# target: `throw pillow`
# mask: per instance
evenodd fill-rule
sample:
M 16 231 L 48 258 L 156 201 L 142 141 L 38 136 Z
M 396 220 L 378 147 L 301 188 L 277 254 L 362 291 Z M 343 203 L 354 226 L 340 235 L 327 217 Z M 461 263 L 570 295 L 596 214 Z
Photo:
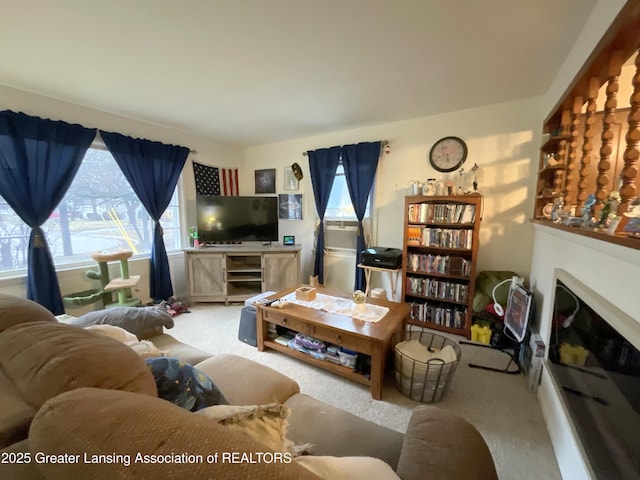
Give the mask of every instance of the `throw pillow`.
M 133 334 L 123 329 L 123 328 L 111 325 L 90 325 L 85 329 L 98 334 L 112 338 L 123 343 L 135 351 L 143 359 L 166 356 L 166 352 L 159 349 L 151 342 L 147 340 L 140 340 Z
M 243 406 L 231 405 L 217 405 L 205 408 L 197 412 L 232 430 L 243 432 L 273 450 L 279 452 L 286 452 L 298 455 L 310 449 L 309 443 L 297 446 L 287 438 L 288 420 L 290 409 L 284 405 L 277 403 L 272 404 Z
M 157 357 L 144 360 L 150 368 L 155 380 L 158 392 L 158 396 L 190 411 L 196 411 L 212 405 L 229 404 L 224 396 L 211 379 L 202 372 L 194 367 L 173 357 Z
M 70 321 L 69 323 L 85 327 L 97 324 L 106 324 L 118 326 L 136 335 L 140 340 L 147 339 L 162 333 L 162 326 L 169 329 L 174 327 L 174 320 L 163 308 L 155 306 L 153 307 L 121 307 L 105 309 L 87 313 Z
M 294 462 L 306 468 L 321 478 L 328 480 L 358 480 L 362 479 L 373 480 L 400 480 L 400 478 L 393 470 L 390 466 L 380 459 L 372 457 L 344 457 L 322 456 L 302 456 L 294 458 Z

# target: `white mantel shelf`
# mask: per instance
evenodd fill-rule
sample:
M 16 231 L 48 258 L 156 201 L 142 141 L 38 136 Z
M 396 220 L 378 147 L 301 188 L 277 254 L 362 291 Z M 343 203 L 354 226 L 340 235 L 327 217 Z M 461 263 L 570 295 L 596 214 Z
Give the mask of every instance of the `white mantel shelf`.
M 548 221 L 538 220 L 530 220 L 535 229 L 573 243 L 592 249 L 601 254 L 609 255 L 640 267 L 640 255 L 637 254 L 640 249 L 640 239 L 609 235 L 603 232 L 589 230 L 557 224 Z
M 640 238 L 633 238 L 623 234 L 617 234 L 611 235 L 597 229 L 588 229 L 577 227 L 572 227 L 552 222 L 548 220 L 544 220 L 532 219 L 531 222 L 535 225 L 533 226 L 540 225 L 553 229 L 566 232 L 569 234 L 595 239 L 599 241 L 613 244 L 637 250 L 640 250 Z

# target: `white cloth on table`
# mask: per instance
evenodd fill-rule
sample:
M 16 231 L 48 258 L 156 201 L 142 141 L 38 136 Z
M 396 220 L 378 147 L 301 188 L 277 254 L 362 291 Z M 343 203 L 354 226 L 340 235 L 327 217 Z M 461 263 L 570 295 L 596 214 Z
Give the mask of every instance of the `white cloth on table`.
M 364 304 L 363 310 L 359 309 L 353 301 L 348 299 L 322 294 L 317 294 L 315 299 L 311 301 L 304 301 L 296 298 L 295 291 L 282 298 L 288 302 L 296 304 L 310 308 L 322 310 L 332 313 L 347 316 L 357 320 L 369 322 L 376 322 L 382 319 L 389 311 L 387 307 L 370 304 Z

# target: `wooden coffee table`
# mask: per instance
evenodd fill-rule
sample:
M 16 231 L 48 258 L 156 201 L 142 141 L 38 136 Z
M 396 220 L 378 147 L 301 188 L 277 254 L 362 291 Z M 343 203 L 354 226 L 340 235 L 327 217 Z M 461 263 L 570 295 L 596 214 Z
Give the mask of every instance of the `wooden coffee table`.
M 388 307 L 388 312 L 379 322 L 368 322 L 354 319 L 348 316 L 336 314 L 291 303 L 282 308 L 267 307 L 257 304 L 257 348 L 261 351 L 270 348 L 370 387 L 372 398 L 380 400 L 382 395 L 386 356 L 390 348 L 392 335 L 402 329 L 409 310 L 408 304 L 391 302 L 381 299 L 367 298 L 367 303 Z M 267 336 L 268 324 L 275 324 L 354 351 L 369 355 L 371 359 L 370 379 L 348 367 L 319 359 L 277 343 Z M 318 293 L 343 298 L 351 298 L 349 294 L 335 292 L 322 288 L 318 288 Z M 295 291 L 297 286 L 277 293 L 269 297 L 270 299 L 281 298 Z

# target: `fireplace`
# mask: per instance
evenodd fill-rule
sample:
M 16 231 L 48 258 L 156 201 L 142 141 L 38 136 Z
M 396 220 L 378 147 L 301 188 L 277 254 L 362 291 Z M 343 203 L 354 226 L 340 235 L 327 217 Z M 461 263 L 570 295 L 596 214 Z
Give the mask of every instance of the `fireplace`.
M 594 479 L 640 479 L 640 385 L 640 325 L 626 314 L 575 278 L 563 271 L 557 271 L 556 275 L 552 322 L 549 341 L 549 354 L 546 368 L 552 380 L 552 384 L 567 414 L 569 423 L 584 460 Z

